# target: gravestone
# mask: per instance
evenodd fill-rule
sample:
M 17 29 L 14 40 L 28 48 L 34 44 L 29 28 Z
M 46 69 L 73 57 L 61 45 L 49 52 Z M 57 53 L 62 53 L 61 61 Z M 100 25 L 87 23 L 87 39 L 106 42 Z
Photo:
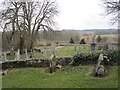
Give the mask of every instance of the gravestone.
M 95 53 L 95 51 L 96 43 L 92 42 L 90 45 L 90 48 L 91 54 Z
M 100 54 L 98 60 L 95 70 L 95 74 L 96 72 L 97 74 L 98 68 L 100 64 L 103 59 L 103 54 Z
M 28 57 L 28 53 L 26 48 L 25 50 L 25 54 L 26 58 L 26 60 L 30 59 Z
M 15 60 L 20 60 L 20 51 L 19 48 L 17 52 L 15 52 Z

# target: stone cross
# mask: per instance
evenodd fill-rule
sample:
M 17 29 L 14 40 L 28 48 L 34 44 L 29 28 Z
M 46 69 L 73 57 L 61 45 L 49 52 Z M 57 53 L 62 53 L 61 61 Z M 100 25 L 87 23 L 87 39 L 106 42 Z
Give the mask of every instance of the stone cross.
M 57 60 L 55 55 L 51 55 L 50 60 L 51 61 L 50 66 L 51 67 L 55 65 L 56 65 Z
M 96 64 L 95 74 L 96 72 L 97 74 L 98 68 L 102 60 L 104 60 L 104 57 L 102 53 L 99 55 L 97 66 Z
M 28 53 L 26 48 L 25 50 L 26 60 L 28 60 Z

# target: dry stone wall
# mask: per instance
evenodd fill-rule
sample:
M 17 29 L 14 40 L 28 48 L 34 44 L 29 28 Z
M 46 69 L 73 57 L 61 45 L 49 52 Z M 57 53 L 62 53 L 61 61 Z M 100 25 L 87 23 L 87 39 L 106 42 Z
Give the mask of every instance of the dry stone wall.
M 12 69 L 17 68 L 30 67 L 43 67 L 44 68 L 49 67 L 49 62 L 50 64 L 49 59 L 29 59 L 31 60 L 17 61 L 7 61 L 0 63 L 0 67 L 1 65 L 3 70 L 5 69 L 9 69 L 12 68 L 10 69 L 14 68 Z M 63 66 L 68 65 L 73 61 L 73 58 L 71 57 L 59 57 L 61 58 L 57 58 L 58 62 L 58 64 L 59 64 Z

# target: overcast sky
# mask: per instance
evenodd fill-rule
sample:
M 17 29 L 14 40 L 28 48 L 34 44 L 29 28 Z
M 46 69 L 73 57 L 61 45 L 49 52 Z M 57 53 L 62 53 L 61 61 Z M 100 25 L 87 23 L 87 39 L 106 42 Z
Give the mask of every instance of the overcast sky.
M 111 25 L 110 21 L 111 17 L 109 16 L 100 15 L 104 13 L 104 9 L 101 5 L 100 7 L 101 0 L 57 0 L 59 6 L 60 12 L 59 16 L 57 17 L 56 18 L 57 25 L 55 26 L 59 29 L 79 29 L 77 30 L 82 29 L 104 29 L 113 28 L 117 28 L 117 24 L 113 26 Z
M 110 22 L 111 17 L 107 16 L 99 15 L 103 13 L 104 13 L 104 9 L 100 4 L 102 0 L 56 0 L 59 6 L 60 13 L 59 14 L 56 18 L 55 16 L 55 20 L 57 23 L 54 28 L 58 30 L 58 29 L 62 30 L 60 29 L 75 29 L 79 30 L 88 29 L 102 29 L 117 28 L 117 24 L 112 26 Z M 0 0 L 2 1 L 4 0 Z

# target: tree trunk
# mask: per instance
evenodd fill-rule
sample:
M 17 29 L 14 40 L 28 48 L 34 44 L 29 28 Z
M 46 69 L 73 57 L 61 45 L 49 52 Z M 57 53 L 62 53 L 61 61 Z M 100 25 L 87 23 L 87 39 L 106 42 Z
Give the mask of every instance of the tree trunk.
M 24 47 L 23 49 L 24 41 L 22 36 L 20 36 L 20 54 L 23 54 L 24 50 L 23 51 Z

